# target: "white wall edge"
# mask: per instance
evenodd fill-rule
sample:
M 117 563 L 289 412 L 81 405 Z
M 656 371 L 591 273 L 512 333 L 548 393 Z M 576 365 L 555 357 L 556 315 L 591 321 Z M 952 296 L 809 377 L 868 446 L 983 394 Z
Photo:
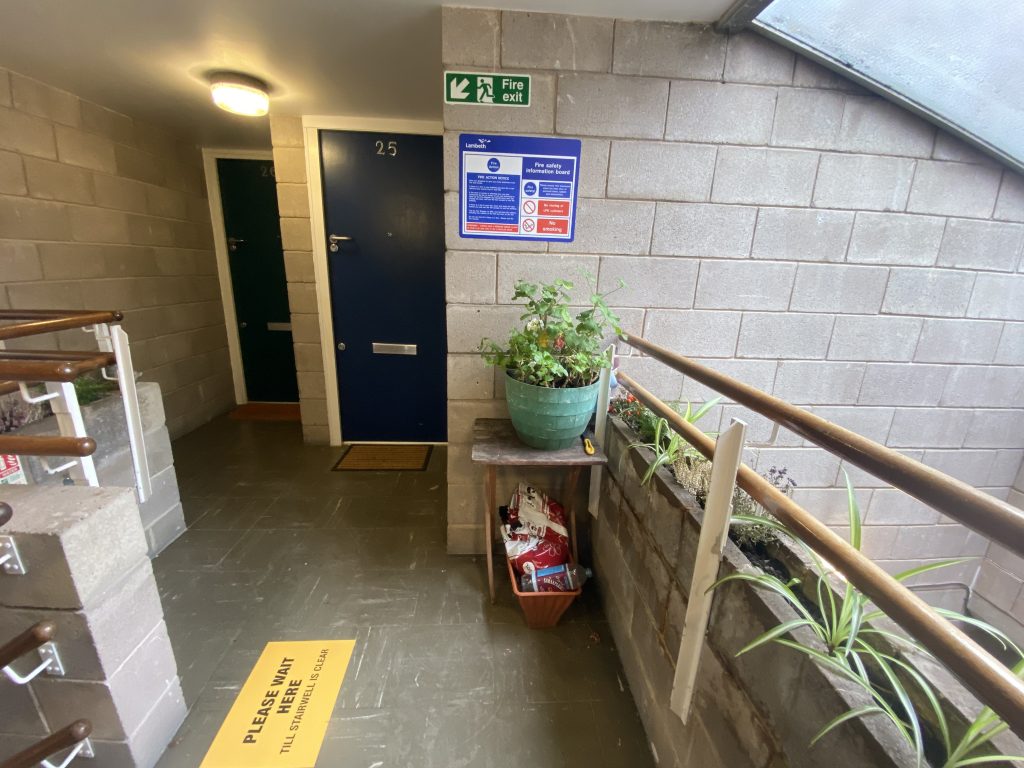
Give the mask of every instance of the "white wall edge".
M 302 117 L 302 124 L 305 129 L 313 128 L 323 130 L 337 130 L 404 133 L 428 135 L 443 135 L 444 129 L 443 122 L 438 120 L 424 120 L 375 117 L 343 116 L 329 116 L 311 115 Z
M 273 160 L 272 151 L 223 148 L 202 148 L 203 163 L 208 202 L 210 212 L 217 271 L 225 323 L 230 363 L 236 402 L 240 405 L 248 402 L 236 316 L 236 311 L 232 286 L 219 179 L 216 162 L 218 158 L 237 159 Z
M 327 256 L 325 218 L 324 214 L 322 172 L 319 154 L 319 128 L 308 125 L 303 117 L 303 126 L 314 272 L 325 384 L 325 393 L 330 445 L 342 445 L 341 421 L 333 326 L 333 313 L 331 303 Z

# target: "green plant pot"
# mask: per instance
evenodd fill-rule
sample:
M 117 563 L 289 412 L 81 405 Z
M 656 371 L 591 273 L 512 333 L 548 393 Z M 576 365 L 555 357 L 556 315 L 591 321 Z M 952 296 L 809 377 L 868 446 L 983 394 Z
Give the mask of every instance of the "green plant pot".
M 520 439 L 529 446 L 544 450 L 557 450 L 570 447 L 580 439 L 595 409 L 599 386 L 598 382 L 584 387 L 568 388 L 549 388 L 520 382 L 507 373 L 506 378 L 506 397 L 511 421 Z

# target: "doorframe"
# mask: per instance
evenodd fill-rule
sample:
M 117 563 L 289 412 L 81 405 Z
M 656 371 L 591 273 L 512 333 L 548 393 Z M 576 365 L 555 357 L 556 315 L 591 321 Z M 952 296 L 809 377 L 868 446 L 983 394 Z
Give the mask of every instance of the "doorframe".
M 335 342 L 327 260 L 326 231 L 323 192 L 323 182 L 319 148 L 319 133 L 323 130 L 358 131 L 438 136 L 444 134 L 443 121 L 376 118 L 369 117 L 308 115 L 302 117 L 308 188 L 315 285 L 320 328 L 325 385 L 325 393 L 330 445 L 342 445 L 341 418 L 339 400 L 339 385 L 334 354 Z
M 203 147 L 202 154 L 208 201 L 210 212 L 218 276 L 226 329 L 230 363 L 236 401 L 239 406 L 248 402 L 237 322 L 236 311 L 230 268 L 217 163 L 217 159 L 273 160 L 272 150 L 253 150 Z

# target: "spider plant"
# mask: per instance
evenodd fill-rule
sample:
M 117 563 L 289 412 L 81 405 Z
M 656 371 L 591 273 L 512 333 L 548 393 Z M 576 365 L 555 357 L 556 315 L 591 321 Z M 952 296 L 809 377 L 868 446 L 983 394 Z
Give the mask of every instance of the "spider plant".
M 691 454 L 700 455 L 679 433 L 673 431 L 665 418 L 659 418 L 655 425 L 652 443 L 633 443 L 631 447 L 647 447 L 653 451 L 654 457 L 640 482 L 641 486 L 647 485 L 660 467 L 674 465 L 679 456 Z M 720 402 L 720 397 L 706 402 L 694 411 L 691 402 L 686 403 L 685 411 L 680 411 L 680 416 L 690 424 L 695 424 Z
M 841 600 L 829 582 L 833 571 L 809 546 L 776 520 L 758 516 L 734 515 L 733 524 L 767 526 L 785 534 L 798 543 L 811 561 L 815 579 L 812 600 L 799 590 L 800 579 L 785 581 L 769 573 L 734 573 L 720 579 L 712 588 L 729 581 L 745 581 L 782 596 L 797 612 L 797 617 L 768 630 L 741 649 L 736 655 L 745 654 L 769 643 L 775 643 L 804 654 L 822 666 L 858 685 L 871 697 L 871 703 L 842 713 L 825 724 L 812 740 L 812 745 L 841 724 L 856 718 L 877 715 L 886 717 L 915 751 L 918 767 L 923 763 L 924 741 L 921 721 L 905 681 L 909 679 L 921 692 L 933 713 L 949 760 L 944 768 L 957 768 L 982 762 L 996 762 L 987 756 L 968 757 L 1006 726 L 993 714 L 984 712 L 956 747 L 952 746 L 941 705 L 932 687 L 914 666 L 888 650 L 891 646 L 910 647 L 927 654 L 926 650 L 914 641 L 870 623 L 886 616 L 881 610 L 865 611 L 871 599 L 846 580 Z M 862 521 L 853 486 L 846 476 L 850 545 L 859 550 L 861 546 Z M 1005 646 L 1020 651 L 1005 634 L 984 622 L 944 609 L 935 609 L 945 618 L 970 624 L 988 633 Z M 964 562 L 966 558 L 930 563 L 898 573 L 893 577 L 901 582 L 923 573 Z M 800 628 L 808 628 L 818 641 L 813 647 L 791 637 L 790 633 Z
M 978 750 L 1008 728 L 1007 724 L 988 707 L 984 707 L 954 747 L 950 742 L 948 728 L 940 710 L 936 712 L 940 719 L 940 729 L 943 735 L 947 758 L 942 768 L 960 768 L 973 765 L 1018 761 L 1024 761 L 1024 755 L 1009 756 L 995 755 L 977 755 Z M 1024 677 L 1024 655 L 1013 668 L 1013 673 L 1019 677 Z

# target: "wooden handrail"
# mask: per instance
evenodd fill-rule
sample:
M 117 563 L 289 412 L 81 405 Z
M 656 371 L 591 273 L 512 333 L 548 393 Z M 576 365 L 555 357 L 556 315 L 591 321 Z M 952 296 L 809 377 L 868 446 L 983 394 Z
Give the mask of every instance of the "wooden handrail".
M 96 449 L 96 441 L 90 437 L 56 436 L 26 436 L 15 434 L 0 435 L 0 453 L 36 456 L 66 456 L 83 457 L 92 455 Z
M 0 341 L 48 333 L 56 331 L 78 328 L 99 324 L 121 322 L 124 314 L 118 311 L 70 310 L 0 310 L 0 321 L 15 321 L 7 325 L 0 325 Z
M 92 731 L 92 723 L 86 719 L 80 719 L 47 737 L 26 749 L 7 759 L 1 764 L 0 768 L 35 768 L 43 760 L 57 753 L 74 746 L 88 737 Z
M 677 371 L 698 381 L 877 477 L 977 532 L 1024 557 L 1024 512 L 973 487 L 867 438 L 828 421 L 807 411 L 639 337 L 622 335 L 624 341 Z
M 0 501 L 0 527 L 2 527 L 12 519 L 13 514 L 13 510 L 8 503 Z
M 876 605 L 908 632 L 952 671 L 1019 734 L 1024 734 L 1024 682 L 951 623 L 940 616 L 926 603 L 824 524 L 747 466 L 742 464 L 736 478 L 738 485 L 804 542 L 840 571 L 846 579 L 874 601 Z M 668 422 L 673 429 L 711 461 L 714 455 L 715 441 L 641 386 L 627 374 L 618 372 L 617 380 L 649 408 Z
M 87 372 L 115 365 L 116 359 L 113 352 L 73 352 L 30 350 L 0 350 L 0 376 L 19 382 L 70 382 Z
M 0 647 L 0 668 L 7 666 L 22 656 L 40 647 L 46 643 L 52 641 L 57 629 L 56 624 L 51 621 L 43 621 L 34 625 Z

